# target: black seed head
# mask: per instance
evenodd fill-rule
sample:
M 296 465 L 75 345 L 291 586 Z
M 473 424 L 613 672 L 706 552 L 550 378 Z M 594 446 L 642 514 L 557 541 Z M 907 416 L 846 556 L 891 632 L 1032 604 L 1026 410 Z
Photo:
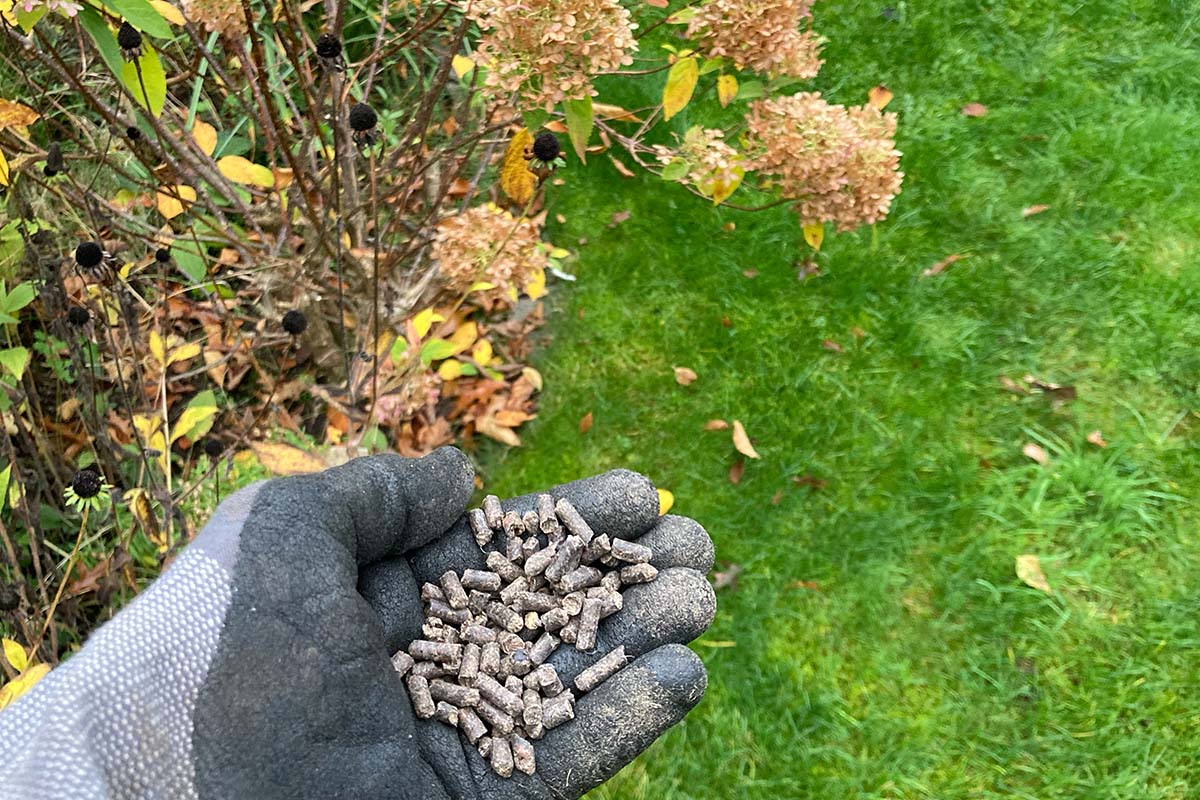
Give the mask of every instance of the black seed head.
M 297 336 L 301 334 L 306 330 L 308 323 L 307 319 L 304 313 L 298 310 L 290 310 L 283 315 L 282 322 L 282 326 L 285 331 L 293 336 Z
M 203 447 L 204 453 L 210 458 L 216 458 L 222 454 L 224 447 L 220 441 L 214 438 L 210 438 L 205 441 Z
M 360 102 L 355 104 L 350 110 L 349 115 L 349 123 L 352 130 L 360 133 L 372 130 L 377 125 L 377 117 L 376 113 L 369 105 Z
M 64 170 L 65 168 L 60 145 L 55 141 L 48 146 L 47 151 L 46 163 L 43 168 L 43 172 L 46 177 L 53 177 Z
M 142 34 L 127 21 L 124 21 L 118 30 L 117 35 L 117 40 L 119 45 L 123 51 L 132 52 L 139 50 L 142 44 Z
M 90 313 L 85 307 L 79 306 L 70 306 L 67 311 L 67 320 L 72 326 L 81 327 L 87 323 L 90 319 Z
M 52 178 L 59 174 L 57 170 L 53 169 L 49 164 L 43 165 L 43 172 L 44 176 L 48 178 Z
M 156 251 L 155 256 L 156 261 L 160 263 L 165 263 L 169 262 L 171 258 L 170 249 L 168 248 L 161 248 Z
M 77 496 L 81 498 L 88 498 L 96 496 L 100 492 L 102 485 L 102 480 L 99 474 L 91 469 L 86 468 L 75 473 L 71 483 L 71 487 Z
M 337 35 L 330 33 L 325 33 L 320 35 L 316 41 L 316 53 L 323 58 L 330 59 L 336 58 L 341 54 L 342 48 L 342 43 Z
M 94 269 L 100 266 L 104 255 L 102 248 L 98 243 L 89 241 L 90 242 L 84 242 L 77 246 L 74 256 L 77 263 L 81 268 L 88 269 Z
M 0 585 L 0 612 L 5 612 L 15 610 L 19 603 L 19 595 L 15 585 Z
M 559 157 L 561 150 L 559 141 L 553 133 L 547 132 L 543 132 L 536 137 L 532 148 L 535 157 L 540 161 L 547 164 L 552 162 Z
M 141 138 L 141 131 L 135 126 L 129 126 L 126 130 L 126 137 L 135 142 Z

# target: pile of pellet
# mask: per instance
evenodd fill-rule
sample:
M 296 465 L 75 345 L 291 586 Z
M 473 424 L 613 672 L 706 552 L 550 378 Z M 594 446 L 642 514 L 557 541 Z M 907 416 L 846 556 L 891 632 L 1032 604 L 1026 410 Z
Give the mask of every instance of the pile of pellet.
M 569 501 L 544 494 L 537 497 L 536 512 L 504 512 L 497 497 L 486 496 L 481 507 L 467 513 L 478 546 L 486 550 L 496 535 L 503 535 L 503 547 L 487 553 L 486 570 L 447 571 L 437 585 L 425 582 L 420 592 L 426 608 L 423 637 L 393 656 L 393 666 L 404 676 L 416 715 L 459 728 L 498 774 L 509 778 L 515 769 L 532 775 L 536 768 L 533 744 L 547 731 L 573 718 L 575 700 L 617 672 L 627 661 L 624 645 L 613 649 L 576 677 L 573 690 L 565 686 L 548 659 L 562 642 L 588 652 L 595 650 L 599 621 L 623 609 L 622 586 L 653 581 L 657 576 L 650 547 L 594 532 Z

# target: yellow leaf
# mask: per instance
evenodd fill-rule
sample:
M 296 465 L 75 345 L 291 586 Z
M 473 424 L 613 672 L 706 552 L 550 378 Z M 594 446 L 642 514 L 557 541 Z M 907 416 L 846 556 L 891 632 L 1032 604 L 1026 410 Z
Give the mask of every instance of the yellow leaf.
M 189 403 L 173 426 L 171 438 L 173 443 L 184 436 L 194 441 L 197 437 L 192 433 L 201 429 L 208 430 L 204 426 L 216 416 L 217 408 L 214 397 L 210 390 L 197 395 L 199 402 Z
M 183 213 L 197 198 L 196 190 L 190 186 L 178 185 L 170 189 L 158 190 L 156 197 L 156 203 L 159 213 L 168 220 L 173 219 Z
M 466 351 L 473 345 L 478 337 L 477 324 L 472 321 L 466 321 L 455 331 L 448 341 L 454 348 L 453 352 L 456 354 Z
M 546 295 L 546 277 L 544 269 L 538 268 L 531 271 L 524 287 L 525 292 L 532 300 L 538 300 Z
M 525 152 L 533 146 L 533 135 L 523 127 L 510 141 L 504 156 L 500 173 L 500 188 L 516 205 L 523 206 L 531 201 L 537 182 L 537 176 L 529 170 Z
M 269 168 L 256 164 L 241 156 L 226 156 L 217 161 L 218 170 L 230 180 L 240 184 L 255 186 L 263 188 L 273 188 L 275 184 L 275 177 Z
M 495 284 L 485 281 L 479 281 L 474 283 L 469 287 L 468 292 L 483 291 L 491 290 L 495 288 Z
M 289 445 L 278 443 L 260 442 L 251 444 L 251 448 L 261 464 L 273 473 L 279 475 L 307 474 L 320 471 L 325 468 L 325 464 L 316 456 Z
M 173 348 L 168 356 L 168 364 L 186 361 L 199 355 L 202 350 L 201 343 L 184 343 Z
M 23 647 L 15 641 L 4 637 L 2 640 L 3 651 L 6 659 L 11 666 L 18 672 L 23 672 L 28 664 L 27 656 Z
M 720 75 L 717 80 L 717 86 L 718 98 L 721 106 L 725 107 L 734 100 L 738 92 L 738 82 L 736 77 L 732 75 Z
M 869 91 L 868 96 L 869 104 L 877 110 L 882 111 L 893 98 L 893 94 L 885 85 L 881 84 L 874 87 Z
M 522 376 L 528 380 L 535 390 L 542 391 L 543 387 L 543 379 L 539 371 L 532 367 L 527 367 L 522 368 Z
M 147 445 L 149 449 L 157 452 L 156 462 L 164 474 L 168 472 L 170 455 L 164 434 L 160 431 L 151 435 L 147 441 Z
M 438 374 L 442 379 L 447 381 L 456 379 L 462 375 L 462 363 L 453 359 L 448 359 L 443 361 L 437 370 Z
M 456 77 L 461 79 L 465 74 L 475 68 L 475 63 L 471 58 L 457 53 L 452 59 L 451 65 Z
M 659 487 L 656 491 L 658 492 L 660 506 L 659 511 L 660 516 L 667 514 L 673 506 L 674 500 L 673 493 Z
M 493 357 L 493 348 L 489 340 L 481 337 L 476 343 L 472 351 L 472 359 L 477 362 L 480 366 L 487 366 L 491 361 Z
M 512 429 L 499 424 L 493 415 L 488 415 L 476 420 L 476 430 L 480 433 L 508 445 L 516 447 L 521 445 L 521 441 Z
M 593 102 L 593 110 L 596 118 L 604 120 L 623 121 L 638 123 L 643 122 L 643 119 L 639 117 L 634 113 L 616 105 Z
M 0 186 L 8 186 L 10 172 L 8 163 L 2 151 L 0 151 Z
M 701 189 L 712 196 L 714 206 L 718 205 L 730 196 L 739 187 L 744 175 L 744 170 L 739 167 L 735 167 L 730 170 L 733 174 L 733 178 L 727 181 L 712 180 Z
M 733 422 L 733 430 L 732 437 L 734 445 L 738 452 L 750 458 L 759 460 L 760 456 L 753 447 L 741 422 L 735 419 Z
M 1031 554 L 1023 554 L 1016 557 L 1016 573 L 1018 578 L 1027 585 L 1045 593 L 1052 594 L 1052 590 L 1042 570 L 1038 556 Z
M 664 88 L 662 101 L 664 112 L 664 120 L 669 120 L 689 103 L 694 91 L 699 75 L 698 59 L 693 55 L 676 61 L 669 70 L 666 84 Z
M 205 155 L 211 156 L 215 149 L 217 141 L 217 132 L 214 127 L 200 120 L 195 120 L 192 130 L 192 136 L 197 145 Z
M 803 226 L 803 234 L 806 242 L 816 251 L 820 250 L 824 234 L 824 224 L 819 222 L 814 223 L 805 223 Z
M 0 710 L 9 705 L 28 691 L 50 671 L 49 665 L 43 664 L 36 664 L 0 689 Z
M 166 352 L 164 343 L 157 331 L 152 330 L 149 335 L 148 340 L 149 350 L 159 364 L 163 366 L 167 364 Z
M 148 442 L 153 435 L 158 432 L 161 426 L 161 418 L 157 416 L 152 416 L 139 414 L 135 414 L 132 418 L 133 426 L 144 442 Z
M 181 12 L 173 5 L 163 0 L 150 0 L 150 3 L 154 8 L 164 19 L 172 24 L 182 27 L 186 25 L 186 21 Z M 207 154 L 211 155 L 211 151 Z
M 509 285 L 505 291 L 505 294 L 509 299 L 512 303 L 516 303 L 518 299 L 518 294 L 517 289 L 514 285 Z
M 432 308 L 428 308 L 419 312 L 412 318 L 412 322 L 418 337 L 422 338 L 427 335 L 434 322 L 440 322 L 445 321 L 445 317 L 437 313 Z
M 40 118 L 40 114 L 24 104 L 0 98 L 0 130 L 11 127 L 22 127 L 30 125 Z
M 700 640 L 695 643 L 702 646 L 714 648 L 731 648 L 736 647 L 736 642 L 729 640 Z

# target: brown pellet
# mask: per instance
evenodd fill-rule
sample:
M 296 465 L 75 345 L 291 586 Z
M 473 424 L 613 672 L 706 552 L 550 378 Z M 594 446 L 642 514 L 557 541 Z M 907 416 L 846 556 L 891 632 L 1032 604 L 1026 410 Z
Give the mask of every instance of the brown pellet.
M 543 711 L 543 725 L 546 730 L 550 730 L 574 718 L 573 696 L 570 691 L 564 691 L 559 694 L 544 701 L 542 705 Z
M 625 567 L 620 570 L 620 575 L 622 583 L 628 585 L 646 583 L 655 579 L 658 574 L 658 570 L 649 563 L 639 563 Z
M 526 561 L 540 549 L 541 545 L 536 537 L 530 537 L 522 541 L 522 558 Z
M 467 643 L 464 647 L 463 653 L 458 673 L 458 677 L 460 681 L 467 685 L 471 685 L 479 671 L 482 652 L 481 647 L 477 644 L 473 643 Z
M 458 707 L 447 702 L 443 701 L 438 701 L 435 707 L 434 717 L 446 724 L 456 727 L 458 724 Z
M 524 690 L 522 679 L 514 675 L 511 675 L 505 679 L 504 686 L 507 690 L 513 693 L 516 697 L 521 698 Z M 523 700 L 522 702 L 522 714 L 523 712 Z
M 469 608 L 477 615 L 483 615 L 488 602 L 491 602 L 492 596 L 490 593 L 472 589 L 468 595 Z
M 469 644 L 482 645 L 496 640 L 496 633 L 491 628 L 481 625 L 470 624 L 463 627 L 461 634 L 463 640 Z
M 601 587 L 594 587 L 594 589 L 589 589 L 589 597 L 592 597 L 591 592 L 596 591 L 595 599 L 600 600 L 602 604 L 601 609 L 601 619 L 605 618 L 619 611 L 623 608 L 623 596 L 618 592 L 614 592 Z
M 445 602 L 446 598 L 444 593 L 438 585 L 428 582 L 422 584 L 420 596 L 422 600 L 427 602 L 435 599 L 441 601 Z
M 555 510 L 559 519 L 567 530 L 581 539 L 585 545 L 590 543 L 595 534 L 591 528 L 575 508 L 571 502 L 565 498 L 559 498 L 555 505 Z
M 565 609 L 569 615 L 573 617 L 579 614 L 582 609 L 582 604 L 586 597 L 585 593 L 581 591 L 576 591 L 563 596 L 561 602 L 561 607 Z
M 478 705 L 480 698 L 480 691 L 476 688 L 468 687 L 438 679 L 429 682 L 429 691 L 434 699 L 448 702 L 457 707 L 472 707 Z
M 595 647 L 599 621 L 601 617 L 602 601 L 595 599 L 585 599 L 579 619 L 579 625 L 575 645 L 578 650 L 589 651 Z
M 624 646 L 622 645 L 616 648 L 579 674 L 574 681 L 575 687 L 582 693 L 590 692 L 626 664 L 628 660 Z
M 539 494 L 536 501 L 536 509 L 539 520 L 539 529 L 544 533 L 548 534 L 560 526 L 555 513 L 555 506 L 553 497 L 548 494 Z
M 570 593 L 598 585 L 602 577 L 601 571 L 591 566 L 582 565 L 563 576 L 559 584 L 560 590 L 566 593 Z
M 525 529 L 526 535 L 537 535 L 540 531 L 538 515 L 536 511 L 528 511 L 523 514 L 522 519 Z
M 553 652 L 559 643 L 559 639 L 550 633 L 547 632 L 542 634 L 529 651 L 529 658 L 531 663 L 535 666 L 540 666 Z
M 605 573 L 601 580 L 601 586 L 606 588 L 613 592 L 619 592 L 622 586 L 622 584 L 619 571 L 610 571 Z
M 559 606 L 559 599 L 552 594 L 533 592 L 521 592 L 514 597 L 511 603 L 517 611 L 535 611 L 541 613 L 547 612 Z
M 559 546 L 554 558 L 544 571 L 546 578 L 552 582 L 557 581 L 564 575 L 578 567 L 584 547 L 583 541 L 577 536 L 572 535 L 567 537 Z
M 530 739 L 540 739 L 544 733 L 543 720 L 542 700 L 541 696 L 536 688 L 526 688 L 522 695 L 524 706 L 522 717 L 523 726 Z
M 514 734 L 509 739 L 512 758 L 516 770 L 531 776 L 536 770 L 536 762 L 534 749 L 531 743 L 520 736 Z
M 490 675 L 494 675 L 498 672 L 501 658 L 500 646 L 495 641 L 482 645 L 479 672 Z
M 502 777 L 509 777 L 513 774 L 514 764 L 513 755 L 508 738 L 494 737 L 492 743 L 490 763 L 493 770 Z
M 417 660 L 448 663 L 461 658 L 462 645 L 443 642 L 423 640 L 414 640 L 409 644 L 408 654 Z
M 520 678 L 528 674 L 534 666 L 531 656 L 525 649 L 518 649 L 509 656 L 511 664 L 511 671 L 512 675 Z
M 513 564 L 519 564 L 523 562 L 524 556 L 522 548 L 525 541 L 518 537 L 508 537 L 505 541 L 505 555 Z
M 482 758 L 486 760 L 490 759 L 490 757 L 492 746 L 492 738 L 488 736 L 482 736 L 479 740 L 476 746 Z
M 496 551 L 488 552 L 486 563 L 488 568 L 498 574 L 503 582 L 510 582 L 522 576 L 522 570 L 514 564 L 502 553 Z
M 392 665 L 400 677 L 405 676 L 414 665 L 415 661 L 409 654 L 402 650 L 396 652 L 391 659 Z
M 481 700 L 475 710 L 479 717 L 492 728 L 492 734 L 502 736 L 511 733 L 515 724 L 514 717 L 485 700 Z
M 414 674 L 410 674 L 406 682 L 415 713 L 418 718 L 427 719 L 434 715 L 436 708 L 429 689 L 429 682 L 424 678 Z
M 413 666 L 409 672 L 410 676 L 417 676 L 428 680 L 444 676 L 449 672 L 441 665 L 435 662 L 429 661 L 418 661 Z
M 490 528 L 498 530 L 502 528 L 504 511 L 501 503 L 498 497 L 494 495 L 488 495 L 483 499 L 482 506 L 482 510 L 487 524 Z
M 524 626 L 526 631 L 532 632 L 541 629 L 541 618 L 539 613 L 535 611 L 529 611 L 524 614 Z
M 475 744 L 486 734 L 487 729 L 483 722 L 472 708 L 461 708 L 458 713 L 458 725 L 470 743 Z
M 576 615 L 564 626 L 559 630 L 558 635 L 563 643 L 575 644 L 577 641 L 581 615 Z
M 504 514 L 502 522 L 503 529 L 507 536 L 512 537 L 523 537 L 525 532 L 525 528 L 520 514 L 514 511 L 509 511 Z
M 527 645 L 524 639 L 519 634 L 505 630 L 497 631 L 497 642 L 499 643 L 502 653 L 511 655 L 519 650 L 524 649 Z
M 493 623 L 513 633 L 519 633 L 523 627 L 523 621 L 520 615 L 507 605 L 492 600 L 485 609 L 485 613 Z
M 502 602 L 506 604 L 512 603 L 515 597 L 522 592 L 528 591 L 529 587 L 528 579 L 522 575 L 500 590 L 499 595 Z
M 501 576 L 495 572 L 472 569 L 464 569 L 461 579 L 461 587 L 488 592 L 497 592 L 501 586 Z
M 453 570 L 448 570 L 440 577 L 439 582 L 445 595 L 447 604 L 453 609 L 466 609 L 468 605 L 468 597 L 457 573 Z
M 559 630 L 570 621 L 571 616 L 565 608 L 560 607 L 547 612 L 541 616 L 542 627 L 547 631 L 552 632 Z
M 435 599 L 429 602 L 429 613 L 434 616 L 452 624 L 458 626 L 471 619 L 471 614 L 465 609 L 455 609 L 451 607 L 446 603 Z
M 621 561 L 637 564 L 649 562 L 653 554 L 651 549 L 647 546 L 614 537 L 611 543 L 611 553 L 613 557 Z
M 555 696 L 563 692 L 565 688 L 554 666 L 549 664 L 543 664 L 530 674 L 535 675 L 536 683 L 545 695 L 550 696 Z
M 558 548 L 557 544 L 551 543 L 547 547 L 539 549 L 534 552 L 527 557 L 524 563 L 524 575 L 531 577 L 538 575 L 544 572 L 556 555 Z M 537 540 L 532 538 L 526 541 L 533 541 L 536 546 Z
M 599 534 L 593 538 L 591 542 L 587 545 L 581 557 L 581 562 L 590 565 L 609 553 L 611 549 L 611 543 L 607 534 Z
M 472 509 L 468 514 L 468 520 L 474 537 L 479 547 L 486 547 L 493 537 L 494 532 L 488 522 L 485 512 L 481 509 Z
M 521 698 L 503 686 L 488 674 L 480 673 L 476 679 L 475 687 L 484 699 L 509 715 L 517 715 L 523 710 Z

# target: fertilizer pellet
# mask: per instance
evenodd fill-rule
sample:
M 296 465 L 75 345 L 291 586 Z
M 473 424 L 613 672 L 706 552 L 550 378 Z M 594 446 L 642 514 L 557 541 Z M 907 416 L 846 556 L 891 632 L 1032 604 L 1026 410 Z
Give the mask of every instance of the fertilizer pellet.
M 496 496 L 486 496 L 482 508 L 469 511 L 468 521 L 477 544 L 486 550 L 486 568 L 445 572 L 436 583 L 423 583 L 420 592 L 426 611 L 421 637 L 393 656 L 392 665 L 408 687 L 416 716 L 456 727 L 500 776 L 536 772 L 535 741 L 574 717 L 575 693 L 567 689 L 549 659 L 563 643 L 587 652 L 595 649 L 601 620 L 623 610 L 622 587 L 654 580 L 658 571 L 649 563 L 654 554 L 647 546 L 595 531 L 568 499 L 538 495 L 535 510 L 506 512 Z M 618 646 L 575 677 L 575 687 L 581 695 L 594 689 L 628 662 L 624 647 Z

